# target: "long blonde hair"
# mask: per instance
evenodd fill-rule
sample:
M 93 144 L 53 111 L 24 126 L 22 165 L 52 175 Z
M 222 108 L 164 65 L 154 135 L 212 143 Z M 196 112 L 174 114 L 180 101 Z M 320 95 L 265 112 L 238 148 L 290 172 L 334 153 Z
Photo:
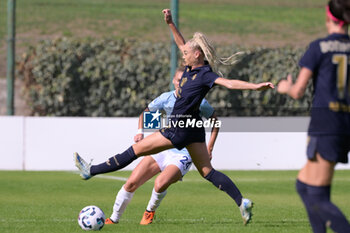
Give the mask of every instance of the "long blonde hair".
M 203 34 L 199 32 L 195 32 L 192 39 L 188 41 L 189 44 L 192 49 L 196 49 L 201 51 L 203 54 L 206 60 L 212 68 L 214 72 L 216 72 L 222 76 L 223 76 L 221 72 L 217 69 L 219 64 L 228 65 L 233 65 L 237 63 L 240 59 L 241 55 L 245 53 L 241 52 L 238 52 L 226 58 L 220 58 L 218 57 L 214 48 L 208 41 L 204 34 Z

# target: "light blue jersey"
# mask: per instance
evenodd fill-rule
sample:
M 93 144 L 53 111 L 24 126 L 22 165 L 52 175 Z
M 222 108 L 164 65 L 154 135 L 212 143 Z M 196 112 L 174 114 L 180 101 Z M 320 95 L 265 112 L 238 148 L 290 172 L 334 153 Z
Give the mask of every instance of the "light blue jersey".
M 171 92 L 166 92 L 162 94 L 151 102 L 148 106 L 148 109 L 151 111 L 163 110 L 166 112 L 167 118 L 170 116 L 173 110 L 176 100 L 175 91 L 169 91 Z M 214 111 L 213 107 L 210 105 L 206 99 L 203 99 L 199 108 L 201 117 L 209 118 L 213 115 Z M 174 150 L 178 153 L 183 153 L 187 155 L 189 155 L 189 154 L 186 148 L 181 149 L 183 150 L 178 150 L 174 148 L 170 150 Z

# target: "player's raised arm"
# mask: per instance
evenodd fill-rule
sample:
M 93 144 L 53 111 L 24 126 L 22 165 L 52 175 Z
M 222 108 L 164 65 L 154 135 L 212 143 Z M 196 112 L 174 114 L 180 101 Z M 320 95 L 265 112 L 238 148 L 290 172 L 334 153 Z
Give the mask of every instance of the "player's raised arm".
M 181 34 L 178 30 L 172 19 L 172 15 L 170 9 L 165 9 L 161 12 L 164 14 L 164 19 L 165 21 L 169 26 L 173 35 L 175 42 L 182 53 L 183 52 L 183 48 L 186 42 L 185 41 L 185 40 Z
M 236 90 L 256 90 L 260 91 L 274 88 L 274 85 L 270 82 L 266 82 L 255 84 L 256 83 L 251 83 L 239 80 L 222 78 L 223 77 L 220 77 L 215 80 L 215 84 L 223 86 L 229 89 Z

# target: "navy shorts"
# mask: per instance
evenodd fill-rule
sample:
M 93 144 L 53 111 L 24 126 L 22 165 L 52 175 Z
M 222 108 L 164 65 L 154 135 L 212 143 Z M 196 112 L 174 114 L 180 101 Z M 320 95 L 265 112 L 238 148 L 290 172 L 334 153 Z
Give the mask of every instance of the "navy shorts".
M 160 132 L 165 138 L 169 139 L 176 149 L 180 150 L 192 143 L 199 142 L 205 142 L 205 131 L 203 127 L 201 128 L 183 128 L 173 127 L 171 128 L 164 128 L 160 130 Z
M 348 163 L 348 154 L 350 150 L 350 135 L 320 135 L 316 136 L 308 136 L 307 156 L 309 160 L 314 160 L 317 152 L 321 155 L 321 157 L 328 161 L 333 162 Z

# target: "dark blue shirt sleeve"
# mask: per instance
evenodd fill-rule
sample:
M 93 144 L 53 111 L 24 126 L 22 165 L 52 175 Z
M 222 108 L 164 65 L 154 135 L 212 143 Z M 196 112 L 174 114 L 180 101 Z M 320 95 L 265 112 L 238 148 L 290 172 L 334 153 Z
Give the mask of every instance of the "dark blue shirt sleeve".
M 300 60 L 299 63 L 300 67 L 304 67 L 309 69 L 310 70 L 314 73 L 317 71 L 320 61 L 321 55 L 321 51 L 319 41 L 315 41 L 311 43 L 310 44 L 308 48 L 303 56 Z
M 210 87 L 208 88 L 212 88 L 216 79 L 219 77 L 216 73 L 212 72 L 208 72 L 204 73 L 202 80 L 203 84 L 204 85 Z

